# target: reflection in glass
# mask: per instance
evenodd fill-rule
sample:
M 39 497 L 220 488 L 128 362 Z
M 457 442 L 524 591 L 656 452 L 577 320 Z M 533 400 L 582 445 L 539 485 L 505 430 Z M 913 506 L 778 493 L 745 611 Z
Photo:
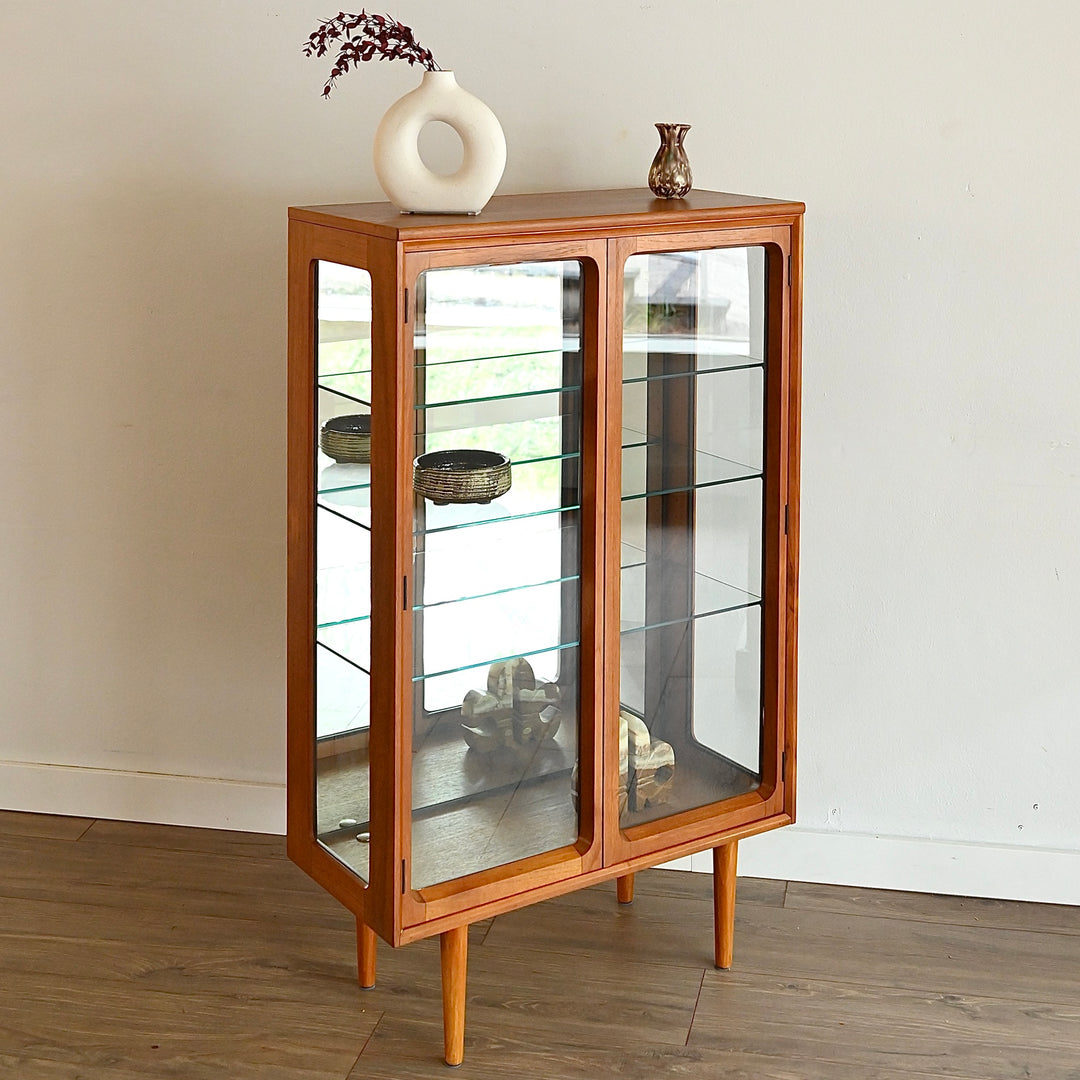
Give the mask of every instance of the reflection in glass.
M 418 277 L 415 317 L 415 454 L 457 449 L 484 449 L 504 454 L 511 460 L 511 490 L 487 504 L 467 502 L 439 505 L 415 496 L 413 590 L 414 726 L 411 888 L 421 888 L 576 842 L 579 826 L 570 791 L 570 772 L 576 758 L 580 619 L 580 487 L 582 354 L 576 322 L 581 302 L 581 267 L 576 261 L 429 270 Z
M 761 781 L 761 627 L 764 418 L 764 251 L 758 247 L 631 256 L 625 267 L 621 560 L 620 741 L 620 804 L 622 825 L 627 827 L 754 790 Z
M 353 433 L 371 424 L 371 283 L 368 271 L 323 261 L 317 264 L 318 305 L 316 354 L 317 380 L 313 401 L 318 429 L 314 448 L 317 492 L 315 505 L 316 591 L 316 776 L 315 781 L 316 829 L 319 840 L 363 879 L 368 880 L 369 820 L 368 740 L 370 701 L 371 579 L 370 552 L 370 439 Z M 326 423 L 333 418 L 355 418 L 338 426 L 346 433 L 327 436 Z

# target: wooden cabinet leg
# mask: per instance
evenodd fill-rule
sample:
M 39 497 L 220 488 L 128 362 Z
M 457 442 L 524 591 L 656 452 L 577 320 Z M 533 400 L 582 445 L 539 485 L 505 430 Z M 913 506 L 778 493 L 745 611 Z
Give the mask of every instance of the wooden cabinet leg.
M 448 1066 L 458 1066 L 463 1062 L 466 988 L 468 926 L 462 926 L 443 932 L 440 936 L 445 1061 Z
M 713 849 L 713 873 L 715 966 L 721 969 L 729 969 L 732 963 L 736 885 L 737 841 L 733 841 Z
M 357 941 L 358 975 L 360 988 L 369 989 L 375 987 L 376 973 L 376 933 L 357 917 Z
M 632 904 L 634 896 L 634 874 L 632 873 L 617 878 L 617 896 L 619 904 Z

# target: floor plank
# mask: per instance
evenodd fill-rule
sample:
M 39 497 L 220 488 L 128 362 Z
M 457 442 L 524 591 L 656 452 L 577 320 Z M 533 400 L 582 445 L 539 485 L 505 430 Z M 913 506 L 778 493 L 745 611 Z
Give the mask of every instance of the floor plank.
M 824 978 L 952 993 L 995 996 L 1007 971 L 1011 996 L 1019 1000 L 1080 1004 L 1080 937 L 987 927 L 956 926 L 737 903 L 735 933 L 735 965 L 738 970 L 797 978 Z M 486 941 L 501 948 L 615 957 L 625 954 L 645 962 L 712 966 L 712 915 L 703 902 L 670 897 L 624 907 L 612 914 L 603 894 L 587 890 L 496 919 Z
M 635 889 L 635 902 L 630 905 L 618 905 L 612 888 L 595 887 L 563 896 L 496 918 L 485 944 L 509 950 L 536 950 L 545 953 L 609 958 L 632 957 L 641 962 L 702 968 L 712 962 L 714 944 L 711 899 L 711 878 L 701 874 L 702 882 L 693 889 L 698 895 L 649 895 L 648 888 Z M 780 908 L 760 904 L 761 910 L 783 912 Z M 740 907 L 750 910 L 757 905 L 749 904 Z
M 83 842 L 103 842 L 120 845 L 152 848 L 170 851 L 196 851 L 233 857 L 245 855 L 286 859 L 285 836 L 212 829 L 195 829 L 177 826 L 118 821 L 97 820 L 87 829 L 82 837 Z
M 297 1069 L 276 1064 L 239 1062 L 231 1059 L 216 1061 L 155 1055 L 146 1063 L 131 1064 L 113 1058 L 109 1053 L 90 1055 L 88 1063 L 76 1063 L 66 1060 L 53 1060 L 26 1054 L 9 1054 L 0 1052 L 0 1075 L 17 1080 L 344 1080 L 345 1075 L 336 1069 Z
M 746 905 L 736 916 L 736 966 L 741 971 L 795 978 L 820 979 L 932 991 L 941 994 L 1000 996 L 1005 986 L 1009 998 L 1017 1001 L 1048 1002 L 1080 1006 L 1080 937 L 992 927 L 975 927 Z
M 40 837 L 61 840 L 76 840 L 94 824 L 94 819 L 77 817 L 36 814 L 4 810 L 0 810 L 0 836 Z
M 1021 929 L 1052 933 L 1080 935 L 1080 907 L 978 898 L 926 894 L 791 882 L 788 887 L 785 906 L 793 909 L 820 911 L 960 925 Z
M 931 1080 L 932 1075 L 900 1066 L 896 1069 L 869 1069 L 832 1063 L 720 1051 L 698 1046 L 650 1046 L 635 1039 L 628 1031 L 621 1047 L 563 1044 L 537 1036 L 537 1024 L 526 1030 L 504 1023 L 494 1030 L 477 1023 L 467 1012 L 464 1064 L 454 1073 L 463 1080 L 504 1080 L 508 1077 L 542 1078 L 546 1080 L 661 1080 L 668 1077 L 696 1080 Z M 380 1021 L 348 1080 L 445 1080 L 447 1073 L 441 1057 L 441 1024 L 387 1015 Z
M 270 1076 L 300 1080 L 321 1076 L 346 1076 L 380 1017 L 353 1002 L 319 1006 L 294 989 L 292 996 L 278 1001 L 267 995 L 237 995 L 232 988 L 216 988 L 212 980 L 174 992 L 140 986 L 138 995 L 124 982 L 87 976 L 68 978 L 49 989 L 29 979 L 6 975 L 6 992 L 0 1007 L 0 1045 L 6 1053 L 21 1053 L 45 1060 L 62 1060 L 91 1070 L 120 1061 L 143 1070 L 143 1075 Z
M 936 1076 L 977 1080 L 1011 1080 L 1015 1077 L 1038 1077 L 1042 1080 L 1076 1080 L 1080 1056 L 1080 1010 L 1074 1007 L 809 980 L 797 980 L 715 971 L 706 974 L 688 1045 L 742 1054 L 779 1055 L 874 1069 L 892 1068 L 899 1059 L 909 1068 Z
M 268 918 L 301 920 L 349 917 L 343 908 L 290 862 L 273 856 L 259 859 L 197 850 L 180 851 L 83 840 L 72 842 L 14 836 L 0 836 L 0 896 L 30 898 L 50 902 L 61 900 L 127 908 L 135 901 L 142 908 L 168 910 L 183 908 L 186 912 L 258 920 Z

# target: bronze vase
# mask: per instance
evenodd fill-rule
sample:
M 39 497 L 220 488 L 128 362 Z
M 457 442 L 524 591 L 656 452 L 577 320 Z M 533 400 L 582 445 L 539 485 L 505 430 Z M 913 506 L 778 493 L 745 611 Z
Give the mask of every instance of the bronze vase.
M 661 144 L 653 160 L 649 173 L 649 187 L 658 198 L 683 198 L 692 188 L 692 172 L 683 145 L 684 138 L 691 125 L 656 123 L 656 127 L 660 135 Z

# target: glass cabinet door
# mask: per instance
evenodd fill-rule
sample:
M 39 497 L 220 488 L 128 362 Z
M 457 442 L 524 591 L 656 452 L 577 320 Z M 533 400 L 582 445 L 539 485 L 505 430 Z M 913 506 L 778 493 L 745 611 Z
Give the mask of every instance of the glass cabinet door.
M 765 253 L 761 246 L 632 255 L 625 262 L 623 327 L 619 781 L 620 824 L 623 829 L 753 791 L 762 780 L 762 563 L 765 388 Z
M 413 549 L 413 679 L 411 888 L 418 889 L 575 843 L 580 833 L 570 774 L 578 753 L 582 436 L 581 263 L 564 261 L 431 269 L 418 275 L 414 312 L 415 426 Z
M 370 723 L 371 565 L 370 436 L 372 373 L 371 328 L 371 280 L 368 271 L 321 260 L 317 265 L 317 379 L 314 404 L 318 434 L 314 448 L 316 485 L 314 514 L 316 562 L 315 693 L 315 817 L 317 838 L 366 882 L 369 869 L 369 803 L 368 740 Z

